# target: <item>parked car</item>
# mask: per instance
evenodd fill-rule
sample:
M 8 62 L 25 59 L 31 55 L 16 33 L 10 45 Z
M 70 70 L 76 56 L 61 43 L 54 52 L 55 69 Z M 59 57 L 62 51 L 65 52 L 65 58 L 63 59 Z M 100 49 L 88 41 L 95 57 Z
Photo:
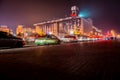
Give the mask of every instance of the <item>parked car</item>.
M 38 45 L 43 45 L 56 44 L 60 44 L 60 40 L 54 35 L 44 35 L 46 36 L 42 36 L 35 39 L 35 44 Z
M 29 34 L 28 36 L 24 37 L 24 41 L 25 40 L 27 44 L 30 43 L 34 43 L 37 36 L 38 38 L 39 34 L 35 33 L 31 33 L 33 34 Z
M 61 39 L 62 42 L 77 42 L 77 40 L 76 36 L 72 35 L 67 35 L 62 38 Z
M 18 47 L 23 47 L 25 44 L 24 40 L 22 38 L 18 38 L 18 37 L 11 35 L 13 34 L 7 34 L 9 33 L 0 31 L 0 47 L 11 47 L 9 48 Z
M 80 41 L 89 41 L 93 39 L 86 37 L 85 37 L 77 37 L 77 40 Z
M 29 37 L 24 38 L 27 44 L 28 43 L 34 43 L 36 37 L 32 36 L 27 36 Z

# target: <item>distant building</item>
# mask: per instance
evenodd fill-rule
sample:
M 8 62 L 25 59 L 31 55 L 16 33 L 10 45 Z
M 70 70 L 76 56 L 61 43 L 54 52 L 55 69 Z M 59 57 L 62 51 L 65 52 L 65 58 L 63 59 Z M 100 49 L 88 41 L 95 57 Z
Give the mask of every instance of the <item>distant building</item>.
M 24 33 L 23 29 L 23 25 L 18 25 L 18 27 L 16 29 L 16 34 L 21 34 L 19 33 L 23 34 Z
M 42 36 L 43 34 L 44 36 L 44 33 L 40 27 L 38 26 L 36 26 L 35 29 L 35 33 L 36 33 Z
M 7 27 L 9 26 L 3 25 L 0 26 L 0 31 L 1 31 L 5 32 L 10 33 L 10 29 Z
M 22 37 L 27 37 L 37 33 L 39 29 L 37 28 L 33 28 L 35 29 L 21 25 L 17 25 L 19 26 L 16 28 L 16 35 Z

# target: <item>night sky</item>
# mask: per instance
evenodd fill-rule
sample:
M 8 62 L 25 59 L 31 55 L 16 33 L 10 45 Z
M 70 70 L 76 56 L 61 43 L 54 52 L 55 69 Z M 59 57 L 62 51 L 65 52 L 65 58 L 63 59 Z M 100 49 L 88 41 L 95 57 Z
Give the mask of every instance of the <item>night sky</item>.
M 84 11 L 85 11 L 90 14 L 87 16 L 93 19 L 93 21 L 94 25 L 99 28 L 105 31 L 112 29 L 116 30 L 120 32 L 120 5 L 118 1 L 119 0 L 0 0 L 0 25 L 8 25 L 10 28 L 15 29 L 18 24 L 22 24 L 25 25 L 30 26 L 35 23 L 37 23 L 43 21 L 50 20 L 54 19 L 63 18 L 70 15 L 70 7 L 74 5 L 78 6 L 81 12 Z

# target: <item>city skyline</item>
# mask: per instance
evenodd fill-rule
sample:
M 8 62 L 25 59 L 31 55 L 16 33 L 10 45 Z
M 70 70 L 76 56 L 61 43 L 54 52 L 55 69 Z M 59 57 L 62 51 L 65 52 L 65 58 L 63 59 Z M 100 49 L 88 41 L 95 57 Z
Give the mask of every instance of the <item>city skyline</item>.
M 119 5 L 117 1 L 115 0 L 114 1 L 112 0 L 108 2 L 107 0 L 103 0 L 99 1 L 93 0 L 89 1 L 91 0 L 63 0 L 57 1 L 59 0 L 53 0 L 50 2 L 46 0 L 42 1 L 37 0 L 31 1 L 33 0 L 23 0 L 25 1 L 17 0 L 0 0 L 0 11 L 1 9 L 0 15 L 1 19 L 0 20 L 0 25 L 7 25 L 11 28 L 13 29 L 17 27 L 18 24 L 21 24 L 30 26 L 35 23 L 43 21 L 51 20 L 54 19 L 63 18 L 67 16 L 70 16 L 70 7 L 74 5 L 78 6 L 80 8 L 80 12 L 85 12 L 89 13 L 88 17 L 92 18 L 93 20 L 94 25 L 100 28 L 101 29 L 106 31 L 107 30 L 114 29 L 120 31 L 119 27 L 120 25 L 119 20 L 120 22 L 119 11 Z

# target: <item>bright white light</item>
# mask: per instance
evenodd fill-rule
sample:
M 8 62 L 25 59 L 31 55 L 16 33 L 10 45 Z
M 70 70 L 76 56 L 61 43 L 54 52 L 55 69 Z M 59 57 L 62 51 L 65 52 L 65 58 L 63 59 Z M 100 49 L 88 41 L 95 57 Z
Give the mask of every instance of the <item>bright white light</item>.
M 71 35 L 75 33 L 74 32 L 72 29 L 70 32 Z
M 53 33 L 51 32 L 47 33 L 51 35 Z

